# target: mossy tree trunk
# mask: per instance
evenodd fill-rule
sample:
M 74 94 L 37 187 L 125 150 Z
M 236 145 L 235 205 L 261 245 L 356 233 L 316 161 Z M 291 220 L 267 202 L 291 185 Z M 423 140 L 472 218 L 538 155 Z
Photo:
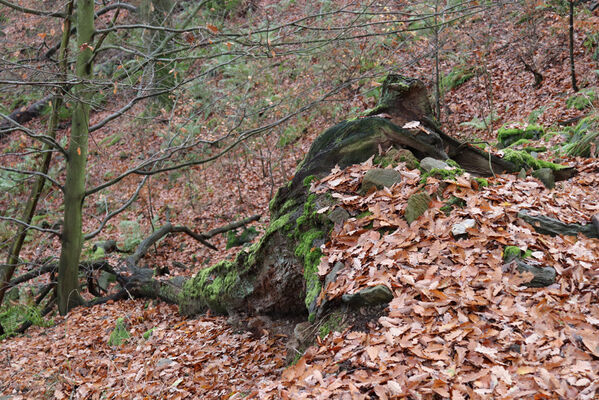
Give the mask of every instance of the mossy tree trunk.
M 89 104 L 92 94 L 89 82 L 92 75 L 93 38 L 94 34 L 94 0 L 78 0 L 77 5 L 77 49 L 78 53 L 75 68 L 76 75 L 81 81 L 74 88 L 76 100 L 73 111 L 71 133 L 69 143 L 65 186 L 64 191 L 64 225 L 62 233 L 62 244 L 59 262 L 57 299 L 59 310 L 62 315 L 66 314 L 70 309 L 84 303 L 79 293 L 78 278 L 78 268 L 83 239 L 82 228 L 82 209 L 85 193 L 86 167 L 88 151 Z

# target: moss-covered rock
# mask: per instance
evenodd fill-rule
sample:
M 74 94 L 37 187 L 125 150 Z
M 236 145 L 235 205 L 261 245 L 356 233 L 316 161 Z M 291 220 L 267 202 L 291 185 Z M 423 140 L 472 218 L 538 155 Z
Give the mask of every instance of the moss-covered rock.
M 118 318 L 115 324 L 115 327 L 110 336 L 108 343 L 108 345 L 113 346 L 120 346 L 131 337 L 127 329 L 123 318 Z
M 374 159 L 374 163 L 382 168 L 385 168 L 389 166 L 395 167 L 401 163 L 405 163 L 406 167 L 411 170 L 418 168 L 420 164 L 419 161 L 409 149 L 403 149 L 391 148 L 387 153 L 381 156 L 376 156 Z
M 380 189 L 386 187 L 390 187 L 395 184 L 401 182 L 401 175 L 399 172 L 392 169 L 387 169 L 375 168 L 367 171 L 363 178 L 362 183 L 360 190 L 361 193 L 367 193 L 371 188 Z
M 519 169 L 523 168 L 537 170 L 543 168 L 548 168 L 554 171 L 557 171 L 569 169 L 570 167 L 534 158 L 532 155 L 524 151 L 513 150 L 508 148 L 503 150 L 504 154 L 504 158 L 516 165 Z
M 538 139 L 544 134 L 544 129 L 541 125 L 532 124 L 523 129 L 519 128 L 500 128 L 498 132 L 497 139 L 501 147 L 508 147 L 517 144 L 521 144 L 523 140 Z
M 416 193 L 411 196 L 408 200 L 404 215 L 408 223 L 411 224 L 415 220 L 421 216 L 429 207 L 431 200 L 430 196 L 426 193 Z

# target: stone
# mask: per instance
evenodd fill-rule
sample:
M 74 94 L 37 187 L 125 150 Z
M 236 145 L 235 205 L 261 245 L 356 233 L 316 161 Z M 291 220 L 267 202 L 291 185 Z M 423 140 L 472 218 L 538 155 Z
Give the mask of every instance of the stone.
M 555 283 L 556 275 L 556 270 L 552 267 L 549 266 L 547 267 L 536 266 L 530 265 L 519 259 L 516 259 L 517 271 L 521 273 L 532 273 L 534 276 L 531 281 L 524 283 L 525 286 L 537 288 L 550 286 Z
M 544 185 L 545 187 L 549 189 L 553 189 L 555 186 L 555 178 L 552 169 L 548 168 L 540 168 L 540 169 L 533 171 L 532 174 L 535 178 L 539 179 Z
M 311 323 L 307 321 L 296 324 L 294 328 L 294 336 L 298 343 L 303 345 L 311 341 L 314 335 L 314 329 Z
M 343 225 L 343 223 L 349 219 L 350 215 L 343 207 L 338 206 L 334 209 L 328 214 L 328 219 L 336 225 Z
M 398 163 L 403 162 L 405 163 L 407 168 L 411 170 L 418 168 L 419 164 L 419 161 L 410 150 L 404 149 L 390 148 L 382 159 L 383 160 L 387 160 L 390 165 L 396 166 Z
M 109 338 L 108 345 L 113 346 L 119 346 L 121 345 L 130 338 L 130 336 L 123 318 L 118 318 L 115 323 L 115 327 Z
M 448 164 L 443 161 L 430 157 L 426 157 L 421 160 L 420 164 L 421 168 L 428 172 L 429 172 L 433 169 L 452 169 Z
M 455 239 L 460 239 L 465 238 L 469 235 L 468 234 L 467 230 L 475 227 L 477 222 L 473 219 L 467 219 L 459 223 L 453 225 L 451 231 L 452 234 Z
M 394 184 L 401 182 L 401 175 L 399 172 L 392 169 L 387 169 L 375 168 L 367 171 L 363 178 L 361 187 L 360 191 L 364 193 L 368 192 L 371 188 L 381 189 L 384 187 L 390 187 Z
M 383 285 L 379 285 L 366 288 L 354 294 L 346 294 L 342 296 L 342 301 L 356 307 L 367 306 L 371 306 L 389 303 L 393 298 L 393 294 L 387 286 Z
M 430 196 L 426 193 L 416 193 L 411 196 L 408 200 L 404 215 L 409 224 L 410 224 L 417 219 L 429 208 L 429 204 L 431 200 Z
M 324 287 L 326 288 L 329 283 L 335 282 L 335 281 L 340 270 L 344 268 L 344 264 L 341 262 L 337 261 L 334 265 L 331 271 L 327 274 L 325 278 Z
M 172 364 L 177 362 L 169 358 L 160 358 L 156 363 L 156 368 L 158 369 L 162 369 L 167 367 Z
M 538 233 L 551 235 L 552 236 L 561 235 L 576 236 L 580 233 L 590 238 L 599 238 L 599 230 L 596 229 L 593 223 L 584 225 L 572 223 L 573 224 L 567 224 L 555 219 L 541 215 L 534 216 L 525 211 L 518 212 L 518 217 L 522 219 L 533 226 L 533 227 Z
M 523 167 L 519 172 L 518 174 L 518 178 L 522 180 L 526 179 L 527 173 L 526 175 L 526 171 Z
M 599 214 L 595 214 L 592 218 L 591 220 L 593 225 L 595 229 L 597 234 L 599 235 Z

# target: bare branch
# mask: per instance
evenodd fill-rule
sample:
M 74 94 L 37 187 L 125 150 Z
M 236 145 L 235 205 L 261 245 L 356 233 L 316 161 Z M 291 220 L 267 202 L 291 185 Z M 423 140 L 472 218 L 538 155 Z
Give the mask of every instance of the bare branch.
M 4 167 L 0 166 L 0 170 L 26 175 L 30 175 L 37 176 L 41 177 L 49 181 L 55 186 L 64 192 L 64 187 L 57 181 L 48 175 L 38 171 L 33 171 L 16 169 L 8 167 Z
M 261 215 L 257 214 L 239 221 L 235 222 L 229 224 L 209 231 L 209 232 L 200 234 L 205 238 L 210 238 L 217 235 L 246 225 L 251 222 L 259 220 L 261 217 Z
M 123 206 L 105 216 L 99 227 L 94 231 L 88 234 L 84 235 L 84 240 L 88 240 L 93 238 L 99 234 L 110 219 L 119 214 L 128 208 L 138 196 L 141 190 L 149 177 L 147 175 L 138 186 L 136 190 Z
M 7 115 L 0 112 L 0 116 L 7 120 L 20 130 L 24 132 L 25 134 L 33 139 L 38 140 L 43 143 L 51 147 L 55 148 L 59 151 L 66 157 L 69 157 L 67 152 L 56 140 L 49 136 L 45 135 L 39 135 L 14 120 Z
M 0 220 L 2 220 L 15 223 L 19 225 L 23 226 L 28 229 L 31 229 L 46 233 L 51 233 L 55 235 L 60 237 L 61 233 L 57 230 L 44 228 L 33 225 L 28 224 L 23 221 L 20 220 L 15 218 L 3 216 L 0 216 Z
M 56 12 L 39 10 L 23 7 L 5 0 L 0 0 L 0 4 L 2 4 L 8 7 L 23 13 L 31 14 L 41 16 L 48 16 L 60 18 L 65 18 L 65 14 L 61 12 Z

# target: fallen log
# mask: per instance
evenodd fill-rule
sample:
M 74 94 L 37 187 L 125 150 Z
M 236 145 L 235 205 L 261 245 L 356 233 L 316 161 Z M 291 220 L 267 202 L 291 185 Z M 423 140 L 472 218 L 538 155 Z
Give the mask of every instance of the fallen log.
M 53 97 L 53 95 L 49 95 L 29 105 L 17 108 L 12 113 L 7 116 L 11 119 L 2 118 L 5 120 L 0 125 L 0 138 L 15 130 L 19 129 L 9 120 L 13 120 L 19 124 L 23 124 L 30 121 L 35 118 L 39 117 L 40 115 Z

